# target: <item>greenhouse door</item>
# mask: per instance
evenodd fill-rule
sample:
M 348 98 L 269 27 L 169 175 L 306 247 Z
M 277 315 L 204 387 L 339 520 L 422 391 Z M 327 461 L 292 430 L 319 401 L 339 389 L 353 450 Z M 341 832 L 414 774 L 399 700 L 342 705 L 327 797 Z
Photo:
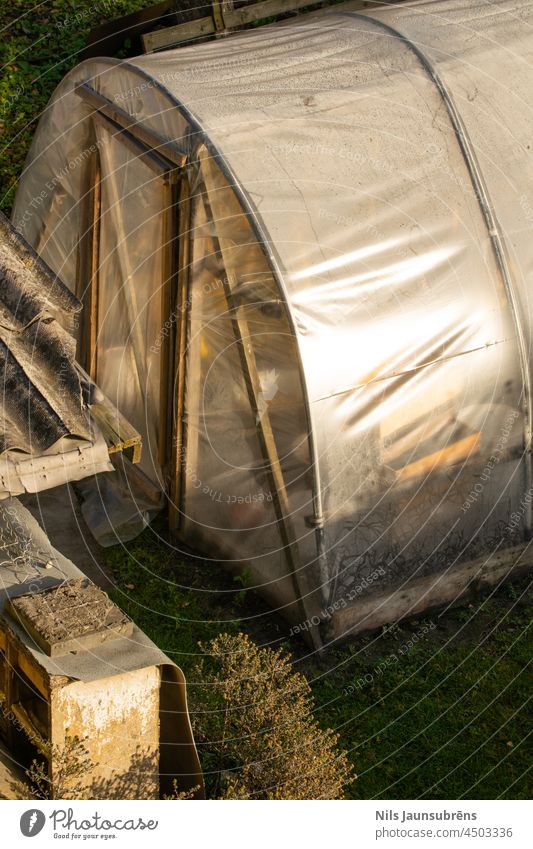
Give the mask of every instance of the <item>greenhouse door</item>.
M 108 398 L 142 435 L 141 473 L 158 491 L 165 490 L 165 466 L 168 460 L 167 444 L 170 424 L 168 397 L 172 372 L 170 354 L 173 323 L 171 317 L 176 192 L 179 172 L 176 166 L 138 141 L 134 136 L 97 111 L 93 116 L 97 153 L 90 165 L 89 186 L 87 205 L 88 216 L 86 260 L 92 272 L 85 277 L 91 281 L 85 292 L 84 331 L 82 335 L 82 355 L 88 371 Z

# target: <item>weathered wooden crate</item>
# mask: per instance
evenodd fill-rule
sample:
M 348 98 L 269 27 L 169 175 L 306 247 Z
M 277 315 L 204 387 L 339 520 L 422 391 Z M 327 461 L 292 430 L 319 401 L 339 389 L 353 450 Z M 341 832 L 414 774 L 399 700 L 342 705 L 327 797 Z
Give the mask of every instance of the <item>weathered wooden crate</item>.
M 120 667 L 103 669 L 94 680 L 75 680 L 63 675 L 51 673 L 49 665 L 40 665 L 36 658 L 35 645 L 51 658 L 86 653 L 105 642 L 125 638 L 132 634 L 133 624 L 99 588 L 86 579 L 65 582 L 37 594 L 25 594 L 9 601 L 0 620 L 0 728 L 10 750 L 17 753 L 17 760 L 28 763 L 34 758 L 47 764 L 52 797 L 73 795 L 89 798 L 157 798 L 159 791 L 159 718 L 160 670 L 157 665 L 122 672 Z M 70 773 L 72 762 L 86 759 L 87 770 Z

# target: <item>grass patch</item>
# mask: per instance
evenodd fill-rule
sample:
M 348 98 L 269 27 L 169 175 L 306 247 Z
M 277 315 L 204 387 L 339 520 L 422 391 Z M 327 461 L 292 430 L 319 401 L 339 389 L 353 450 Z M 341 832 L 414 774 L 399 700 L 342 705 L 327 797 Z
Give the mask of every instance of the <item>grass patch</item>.
M 314 680 L 313 691 L 324 720 L 340 733 L 341 740 L 357 767 L 359 779 L 351 789 L 352 798 L 413 798 L 440 799 L 528 798 L 527 702 L 530 697 L 530 643 L 528 639 L 529 616 L 524 605 L 510 607 L 500 593 L 496 599 L 482 602 L 468 610 L 469 621 L 461 635 L 461 610 L 447 613 L 452 619 L 442 625 L 436 616 L 432 621 L 437 625 L 418 645 L 402 654 L 397 654 L 418 629 L 413 622 L 400 633 L 378 639 L 373 651 L 379 654 L 367 659 L 353 647 L 339 651 L 331 661 L 331 671 Z M 457 636 L 450 636 L 451 626 L 457 628 Z
M 0 80 L 0 133 L 2 140 L 0 151 L 0 208 L 8 215 L 12 205 L 18 181 L 39 117 L 55 88 L 68 71 L 78 63 L 78 55 L 84 46 L 90 29 L 97 25 L 143 8 L 150 4 L 145 0 L 49 0 L 43 3 L 36 0 L 11 0 L 0 7 L 0 23 L 2 34 L 0 41 L 0 58 L 2 69 Z
M 215 589 L 205 596 L 189 583 L 180 581 L 179 568 L 185 564 L 176 563 L 175 552 L 154 529 L 150 528 L 135 540 L 125 546 L 115 546 L 107 551 L 107 564 L 115 577 L 115 589 L 109 593 L 114 600 L 148 635 L 167 654 L 186 671 L 190 671 L 194 662 L 201 656 L 198 646 L 198 641 L 209 641 L 223 631 L 233 633 L 239 628 L 239 618 L 225 616 L 226 611 L 219 606 Z
M 529 638 L 531 591 L 527 581 L 506 586 L 473 604 L 383 630 L 382 634 L 361 636 L 340 647 L 330 649 L 321 659 L 309 658 L 306 647 L 296 639 L 287 640 L 287 627 L 252 593 L 246 590 L 217 565 L 178 555 L 164 539 L 162 522 L 158 529 L 150 529 L 126 547 L 110 549 L 107 557 L 115 578 L 114 600 L 182 667 L 194 689 L 200 641 L 204 643 L 222 633 L 246 632 L 257 644 L 290 648 L 294 668 L 307 676 L 316 705 L 316 718 L 321 728 L 336 731 L 358 777 L 346 789 L 347 798 L 380 799 L 528 798 L 530 794 L 527 707 L 530 691 L 531 642 Z

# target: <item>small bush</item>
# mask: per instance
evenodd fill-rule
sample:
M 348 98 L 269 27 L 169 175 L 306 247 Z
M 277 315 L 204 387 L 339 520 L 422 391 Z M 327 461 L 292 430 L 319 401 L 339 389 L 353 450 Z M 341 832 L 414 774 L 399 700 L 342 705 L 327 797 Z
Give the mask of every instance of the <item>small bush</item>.
M 214 797 L 229 799 L 342 799 L 344 785 L 354 778 L 345 753 L 337 750 L 338 736 L 330 730 L 322 730 L 312 714 L 314 705 L 309 684 L 304 676 L 292 670 L 289 657 L 283 652 L 257 647 L 247 636 L 222 634 L 203 647 L 206 657 L 198 667 L 193 680 L 201 683 L 191 686 L 196 736 L 201 745 L 206 771 L 214 770 L 216 778 L 210 792 Z
M 94 768 L 83 740 L 78 737 L 67 737 L 63 746 L 52 746 L 52 757 L 55 767 L 54 786 L 53 790 L 47 762 L 43 757 L 34 760 L 25 772 L 29 784 L 15 779 L 11 784 L 11 789 L 17 798 L 32 798 L 45 800 L 60 799 L 78 799 L 89 798 L 84 794 L 86 775 Z

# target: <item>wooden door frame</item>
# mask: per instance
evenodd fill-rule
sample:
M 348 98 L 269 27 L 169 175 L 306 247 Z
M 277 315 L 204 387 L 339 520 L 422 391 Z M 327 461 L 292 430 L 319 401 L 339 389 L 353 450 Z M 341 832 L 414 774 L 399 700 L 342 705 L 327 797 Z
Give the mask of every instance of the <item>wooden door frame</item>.
M 88 86 L 77 87 L 78 93 L 95 107 L 91 117 L 91 137 L 96 139 L 96 124 L 102 126 L 152 169 L 162 180 L 161 207 L 164 217 L 162 238 L 163 260 L 162 278 L 163 286 L 161 309 L 161 362 L 160 371 L 159 454 L 158 461 L 162 469 L 168 491 L 173 488 L 173 453 L 172 414 L 174 404 L 169 404 L 176 365 L 174 351 L 176 344 L 173 317 L 179 285 L 179 275 L 176 263 L 180 216 L 177 212 L 184 175 L 183 171 L 184 159 L 182 154 L 169 150 L 158 135 L 137 124 L 130 117 L 127 121 L 120 110 Z M 98 284 L 101 207 L 101 169 L 99 147 L 94 144 L 86 160 L 82 185 L 81 237 L 79 242 L 76 278 L 76 290 L 84 306 L 79 336 L 78 358 L 93 381 L 97 379 L 98 337 Z

